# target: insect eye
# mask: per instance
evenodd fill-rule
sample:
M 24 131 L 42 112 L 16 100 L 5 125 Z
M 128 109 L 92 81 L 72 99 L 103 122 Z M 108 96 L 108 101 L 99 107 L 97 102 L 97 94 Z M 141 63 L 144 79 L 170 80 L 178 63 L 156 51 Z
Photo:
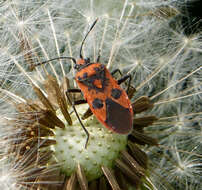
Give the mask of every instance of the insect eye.
M 90 63 L 90 58 L 86 58 L 85 61 L 86 64 Z
M 79 69 L 79 65 L 77 63 L 75 66 L 74 64 L 74 69 L 78 70 Z

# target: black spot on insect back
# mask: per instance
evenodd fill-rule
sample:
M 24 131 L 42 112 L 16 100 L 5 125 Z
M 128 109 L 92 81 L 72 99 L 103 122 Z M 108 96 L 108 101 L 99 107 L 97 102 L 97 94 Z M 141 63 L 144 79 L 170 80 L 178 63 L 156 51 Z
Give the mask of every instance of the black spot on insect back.
M 94 109 L 99 109 L 103 107 L 103 103 L 101 99 L 96 98 L 96 99 L 93 100 L 92 104 Z
M 84 74 L 83 72 L 83 77 L 84 79 L 88 77 L 88 73 L 86 71 Z
M 119 99 L 122 93 L 123 92 L 119 89 L 115 88 L 113 88 L 111 92 L 111 96 L 115 99 Z
M 94 74 L 89 76 L 88 73 L 85 73 L 81 76 L 83 77 L 78 77 L 79 82 L 80 82 L 87 86 L 89 91 L 94 90 L 98 93 L 99 92 L 104 92 L 105 89 L 108 84 L 108 78 L 106 78 L 106 73 L 104 65 L 98 65 L 100 66 L 95 66 L 94 68 L 95 72 Z

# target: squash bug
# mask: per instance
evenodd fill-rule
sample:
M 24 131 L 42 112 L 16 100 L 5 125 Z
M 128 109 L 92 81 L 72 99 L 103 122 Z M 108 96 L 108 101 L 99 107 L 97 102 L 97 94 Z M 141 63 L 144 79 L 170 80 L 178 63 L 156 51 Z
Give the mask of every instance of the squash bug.
M 85 147 L 86 149 L 89 138 L 89 134 L 87 130 L 83 124 L 76 110 L 75 105 L 84 103 L 88 103 L 90 110 L 95 116 L 105 127 L 114 132 L 120 134 L 130 134 L 132 129 L 133 121 L 133 109 L 130 101 L 127 94 L 129 90 L 131 78 L 131 75 L 127 75 L 118 80 L 117 80 L 112 76 L 117 72 L 121 73 L 119 69 L 114 70 L 111 74 L 109 71 L 105 66 L 105 65 L 99 62 L 100 54 L 99 54 L 96 62 L 90 62 L 90 58 L 83 58 L 82 51 L 83 46 L 86 39 L 88 35 L 95 25 L 98 19 L 96 19 L 85 36 L 81 44 L 80 51 L 80 58 L 77 62 L 76 59 L 72 57 L 59 57 L 51 59 L 50 60 L 35 64 L 35 66 L 41 65 L 53 60 L 62 59 L 71 59 L 74 63 L 76 72 L 75 76 L 76 82 L 79 88 L 77 89 L 68 89 L 66 93 L 67 98 L 71 103 L 74 111 L 79 121 L 87 136 Z M 79 100 L 72 102 L 71 101 L 68 93 L 82 93 L 84 98 L 83 100 Z M 128 79 L 129 79 L 128 84 L 127 91 L 123 90 L 120 86 L 120 84 Z

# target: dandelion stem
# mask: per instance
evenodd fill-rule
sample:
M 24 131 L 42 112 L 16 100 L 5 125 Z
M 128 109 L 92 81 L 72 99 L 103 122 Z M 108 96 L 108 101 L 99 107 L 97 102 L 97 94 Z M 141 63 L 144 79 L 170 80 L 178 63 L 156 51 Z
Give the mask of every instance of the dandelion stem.
M 134 6 L 135 5 L 131 4 L 131 8 L 129 12 L 128 17 L 127 15 L 124 23 L 121 29 L 120 30 L 119 35 L 118 33 L 119 38 L 118 36 L 119 40 L 121 36 L 125 29 L 128 22 L 128 20 L 133 12 L 134 8 Z M 119 51 L 121 44 L 120 42 L 119 44 L 118 44 L 113 57 L 116 57 Z
M 36 37 L 37 43 L 38 41 L 40 48 L 41 46 L 42 51 L 44 54 L 47 60 L 49 60 L 50 59 L 47 53 L 46 52 L 46 51 L 43 46 L 39 39 L 37 38 Z M 58 82 L 59 80 L 59 78 L 56 72 L 54 67 L 51 62 L 47 63 L 51 65 L 50 66 L 57 80 Z
M 2 92 L 6 94 L 17 102 L 22 103 L 26 103 L 26 100 L 22 98 L 11 92 L 4 89 L 1 89 L 0 87 L 0 92 Z
M 154 95 L 151 97 L 150 98 L 151 100 L 157 97 L 172 87 L 176 85 L 189 77 L 200 70 L 202 67 L 201 65 L 200 67 L 196 69 L 187 75 L 176 82 L 172 84 L 166 88 L 155 95 Z
M 16 60 L 14 57 L 12 58 L 15 64 L 18 68 L 27 78 L 30 83 L 31 84 L 39 88 L 39 87 L 35 81 L 31 78 L 23 68 Z
M 52 18 L 48 9 L 48 14 L 51 26 L 51 27 L 53 34 L 55 42 L 56 49 L 57 51 L 58 57 L 60 57 L 59 47 L 58 44 L 55 30 Z M 64 78 L 65 74 L 65 73 L 62 62 L 60 59 L 59 61 L 63 75 Z
M 111 49 L 109 58 L 107 66 L 107 68 L 110 68 L 111 66 L 112 60 L 115 50 L 115 46 L 117 45 L 117 41 L 119 34 L 120 23 L 121 23 L 123 16 L 125 12 L 126 7 L 128 3 L 128 0 L 126 0 L 123 7 L 119 21 L 117 25 L 115 34 L 114 39 L 112 44 L 112 48 Z
M 202 112 L 198 112 L 196 113 L 182 114 L 173 116 L 167 117 L 158 118 L 158 121 L 161 120 L 173 119 L 176 118 L 190 116 L 201 115 L 202 113 Z
M 188 95 L 177 97 L 169 99 L 162 101 L 161 101 L 154 103 L 154 105 L 158 105 L 166 103 L 168 103 L 179 100 L 190 97 L 196 95 L 201 94 L 202 92 L 202 91 L 194 93 Z
M 67 44 L 69 52 L 69 56 L 72 57 L 73 57 L 72 50 L 70 42 L 70 37 L 68 31 L 66 34 L 67 42 Z M 72 76 L 75 76 L 75 71 L 74 66 L 75 62 L 74 64 L 73 60 L 71 60 L 71 64 Z M 76 82 L 74 79 L 74 87 L 76 87 Z
M 150 177 L 149 179 L 146 175 L 145 179 L 146 177 L 147 184 L 148 182 L 150 186 L 151 185 L 153 190 L 158 190 L 155 186 L 150 179 Z
M 105 39 L 105 35 L 107 30 L 109 19 L 108 15 L 107 14 L 105 22 L 104 29 L 101 41 L 99 49 L 99 53 L 97 54 L 101 55 L 102 52 L 101 52 L 103 48 L 103 44 Z
M 182 51 L 185 47 L 186 45 L 185 43 L 177 52 L 168 62 L 167 60 L 167 63 L 162 62 L 150 75 L 145 79 L 147 80 L 145 80 L 138 86 L 136 88 L 137 92 L 139 90 L 146 84 L 151 80 L 160 72 L 170 63 L 172 63 Z
M 176 148 L 172 148 L 168 146 L 162 145 L 158 145 L 158 147 L 162 148 L 166 149 L 165 148 L 169 150 L 173 150 L 177 152 L 185 153 L 190 155 L 194 155 L 202 158 L 202 155 L 201 154 L 197 154 L 192 152 L 181 150 Z

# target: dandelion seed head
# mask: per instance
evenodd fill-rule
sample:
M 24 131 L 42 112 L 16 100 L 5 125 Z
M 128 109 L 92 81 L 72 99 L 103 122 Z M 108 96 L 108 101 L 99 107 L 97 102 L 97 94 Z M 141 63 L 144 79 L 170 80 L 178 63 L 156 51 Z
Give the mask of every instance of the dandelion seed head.
M 24 29 L 23 28 L 26 23 L 22 20 L 20 20 L 17 24 L 17 25 L 20 29 Z
M 92 15 L 89 14 L 91 13 L 87 13 L 86 20 L 89 25 L 90 23 L 95 17 Z
M 103 127 L 94 117 L 82 121 L 84 125 L 90 134 L 90 138 L 86 149 L 84 148 L 86 141 L 86 135 L 82 129 L 77 119 L 75 114 L 72 114 L 72 118 L 74 122 L 72 126 L 66 126 L 65 130 L 63 129 L 54 129 L 56 144 L 51 147 L 54 152 L 54 156 L 58 163 L 60 163 L 62 168 L 62 172 L 69 176 L 75 171 L 78 163 L 79 163 L 83 166 L 88 180 L 92 180 L 98 178 L 103 175 L 100 166 L 104 165 L 112 168 L 113 162 L 117 157 L 119 152 L 125 149 L 127 142 L 127 135 L 122 135 L 114 134 Z M 87 110 L 88 105 L 81 105 L 76 107 L 80 117 L 86 108 Z M 66 122 L 64 117 L 59 110 L 57 115 L 65 124 Z
M 5 190 L 11 190 L 16 187 L 16 183 L 15 185 L 13 178 L 12 180 L 11 177 L 9 174 L 6 174 L 0 177 L 0 183 L 1 183 L 0 187 Z
M 12 168 L 9 168 L 8 160 L 7 159 L 5 155 L 4 157 L 0 158 L 0 164 L 4 166 L 0 168 L 0 188 L 3 189 L 7 190 L 11 190 L 16 187 L 15 172 L 16 171 L 12 171 Z
M 188 15 L 178 9 L 184 6 L 184 2 L 175 0 L 121 1 L 69 1 L 65 0 L 59 1 L 43 1 L 39 2 L 15 0 L 16 1 L 5 1 L 0 9 L 1 13 L 0 21 L 2 25 L 0 33 L 1 42 L 0 59 L 1 97 L 1 117 L 12 118 L 27 114 L 26 110 L 17 114 L 11 105 L 18 103 L 30 103 L 33 107 L 33 102 L 39 104 L 30 82 L 12 61 L 15 60 L 35 82 L 54 107 L 58 103 L 43 86 L 48 74 L 54 76 L 61 88 L 62 84 L 61 80 L 65 76 L 69 77 L 71 87 L 76 87 L 72 80 L 74 72 L 72 68 L 71 61 L 61 60 L 49 63 L 37 68 L 33 71 L 29 70 L 29 65 L 60 56 L 70 56 L 78 58 L 79 54 L 80 43 L 94 20 L 98 17 L 98 22 L 86 40 L 83 50 L 84 57 L 88 56 L 95 61 L 100 49 L 101 53 L 100 62 L 108 66 L 111 71 L 118 68 L 125 74 L 131 73 L 133 78 L 131 83 L 137 90 L 131 101 L 135 101 L 142 96 L 149 96 L 152 103 L 151 109 L 146 112 L 136 114 L 135 119 L 147 115 L 154 115 L 160 119 L 150 126 L 144 128 L 144 132 L 158 139 L 159 147 L 137 146 L 145 149 L 149 157 L 149 164 L 147 172 L 156 189 L 193 189 L 197 190 L 201 188 L 201 180 L 200 175 L 201 169 L 201 141 L 202 135 L 201 124 L 201 69 L 201 33 L 184 34 L 187 26 L 181 23 L 180 17 Z M 50 171 L 56 168 L 72 177 L 71 172 L 75 168 L 75 164 L 79 159 L 84 170 L 91 179 L 101 176 L 101 169 L 95 169 L 99 163 L 106 163 L 108 159 L 113 161 L 114 155 L 118 155 L 118 147 L 112 154 L 107 152 L 113 147 L 125 145 L 125 140 L 117 140 L 111 133 L 102 134 L 103 129 L 93 120 L 84 121 L 93 141 L 99 140 L 99 142 L 88 144 L 93 150 L 87 153 L 82 158 L 86 136 L 74 114 L 72 114 L 74 130 L 71 129 L 64 118 L 60 117 L 61 113 L 57 113 L 64 124 L 66 129 L 60 129 L 56 125 L 52 136 L 41 137 L 41 127 L 37 126 L 35 131 L 29 131 L 11 119 L 10 120 L 16 124 L 0 127 L 0 145 L 5 152 L 10 142 L 21 140 L 26 137 L 25 132 L 33 136 L 39 133 L 40 140 L 36 143 L 35 149 L 29 145 L 25 146 L 26 151 L 20 160 L 9 161 L 9 167 L 2 169 L 10 174 L 3 172 L 2 180 L 6 180 L 4 175 L 11 177 L 5 184 L 10 182 L 9 187 L 23 179 L 17 171 L 16 176 L 12 175 L 16 170 L 14 166 L 18 165 L 34 155 L 38 155 L 44 149 L 38 148 L 46 140 L 57 140 L 56 145 L 51 144 L 51 149 L 55 152 L 48 161 L 43 163 L 44 167 L 49 166 Z M 40 164 L 36 160 L 35 165 L 31 164 L 21 170 L 16 168 L 31 180 L 24 186 L 38 183 L 41 185 L 46 183 L 50 185 L 63 183 L 65 179 L 36 180 L 30 172 Z M 104 138 L 110 139 L 110 143 L 102 150 Z M 21 119 L 21 124 L 25 125 L 29 124 L 30 119 Z M 100 157 L 92 157 L 97 154 L 96 146 L 100 152 Z M 35 178 L 47 171 L 36 173 Z M 19 146 L 13 153 L 22 151 Z M 62 155 L 66 157 L 69 162 L 64 159 Z M 63 76 L 62 65 L 65 72 Z M 68 147 L 68 155 L 65 151 Z M 0 168 L 4 166 L 3 161 Z M 93 171 L 99 173 L 94 175 Z M 44 105 L 40 105 L 44 110 Z M 22 186 L 26 189 L 31 188 Z M 33 154 L 34 150 L 38 150 Z
M 191 155 L 185 155 L 185 154 L 172 151 L 172 155 L 175 160 L 176 160 L 176 164 L 171 167 L 171 171 L 172 175 L 169 177 L 172 181 L 173 180 L 177 179 L 179 182 L 179 186 L 182 186 L 183 183 L 192 183 L 195 181 L 197 181 L 197 178 L 200 178 L 201 168 L 201 159 L 197 159 L 195 156 Z M 192 176 L 196 175 L 196 177 L 195 178 Z

